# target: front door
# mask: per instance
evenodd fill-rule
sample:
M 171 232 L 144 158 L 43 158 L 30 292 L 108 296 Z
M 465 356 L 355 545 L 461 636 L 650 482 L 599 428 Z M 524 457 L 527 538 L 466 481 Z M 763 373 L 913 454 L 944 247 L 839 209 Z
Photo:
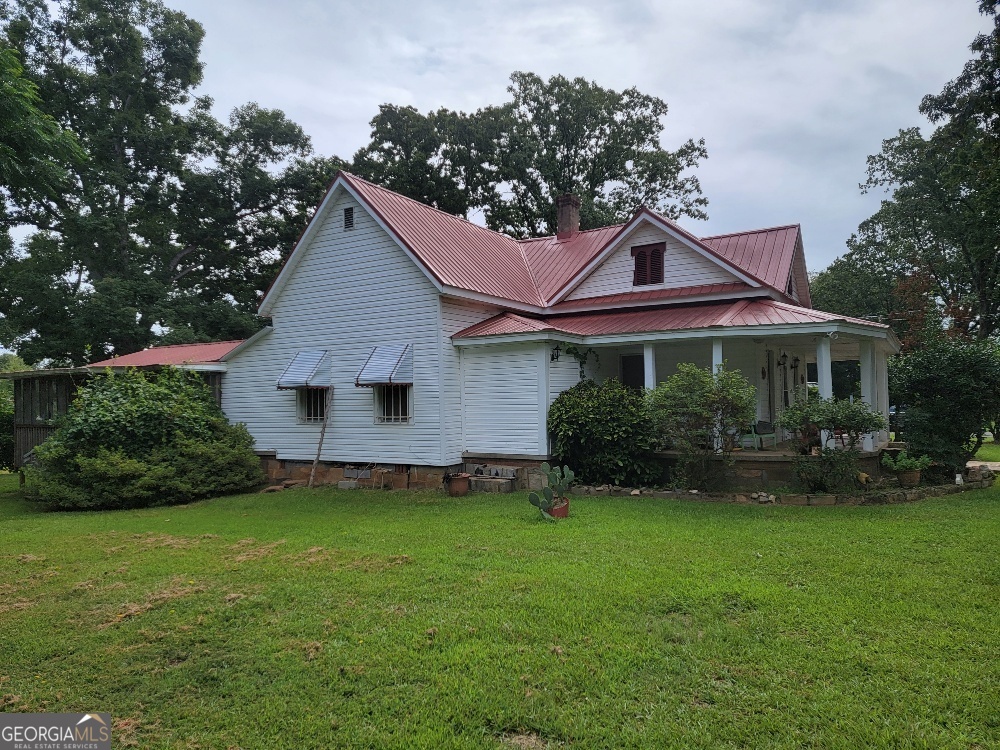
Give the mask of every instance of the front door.
M 621 365 L 621 379 L 623 384 L 628 387 L 642 390 L 645 386 L 644 363 L 644 359 L 643 355 L 622 355 L 620 359 Z

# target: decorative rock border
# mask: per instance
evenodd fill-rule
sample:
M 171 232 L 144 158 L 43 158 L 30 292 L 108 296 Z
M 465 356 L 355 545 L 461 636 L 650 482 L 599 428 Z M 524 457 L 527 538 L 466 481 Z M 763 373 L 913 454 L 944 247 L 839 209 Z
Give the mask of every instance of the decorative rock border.
M 596 486 L 576 485 L 571 490 L 572 494 L 583 496 L 630 496 L 681 499 L 704 502 L 812 506 L 891 504 L 916 501 L 929 497 L 936 497 L 960 493 L 965 491 L 993 487 L 994 480 L 993 476 L 983 479 L 970 479 L 959 485 L 953 484 L 926 486 L 909 489 L 878 489 L 860 494 L 771 494 L 764 492 L 743 492 L 723 494 L 705 493 L 694 490 L 665 490 L 637 489 L 606 485 Z

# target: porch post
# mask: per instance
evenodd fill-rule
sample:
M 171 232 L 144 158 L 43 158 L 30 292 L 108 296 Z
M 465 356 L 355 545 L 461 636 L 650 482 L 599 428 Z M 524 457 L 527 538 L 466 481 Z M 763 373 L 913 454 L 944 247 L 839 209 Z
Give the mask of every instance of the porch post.
M 875 367 L 873 346 L 871 340 L 862 340 L 859 345 L 860 378 L 862 400 L 869 406 L 875 410 L 876 406 L 874 389 L 875 381 Z M 864 436 L 862 448 L 866 451 L 873 451 L 875 435 L 870 433 Z
M 832 366 L 831 341 L 828 335 L 821 335 L 818 340 L 817 347 L 817 373 L 819 394 L 822 399 L 829 399 L 833 397 L 832 384 Z M 828 431 L 824 430 L 821 435 L 822 447 L 826 448 L 830 436 Z
M 644 385 L 646 389 L 653 389 L 656 387 L 655 356 L 654 344 L 648 343 L 643 345 L 644 381 Z
M 712 371 L 713 377 L 716 377 L 719 369 L 723 363 L 723 339 L 715 336 L 712 340 Z M 719 434 L 715 442 L 715 448 L 717 452 L 723 450 L 722 439 L 722 435 Z M 719 432 L 718 425 L 717 432 Z

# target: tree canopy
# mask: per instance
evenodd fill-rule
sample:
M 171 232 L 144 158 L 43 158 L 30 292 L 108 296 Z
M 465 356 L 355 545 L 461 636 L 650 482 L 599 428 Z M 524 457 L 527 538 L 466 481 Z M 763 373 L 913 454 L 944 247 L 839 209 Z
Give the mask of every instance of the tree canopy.
M 939 95 L 925 97 L 920 110 L 937 125 L 927 136 L 918 128 L 907 128 L 883 142 L 881 153 L 870 156 L 863 191 L 885 190 L 889 195 L 875 214 L 861 224 L 857 233 L 848 241 L 849 252 L 816 280 L 816 305 L 832 311 L 886 319 L 902 332 L 919 331 L 934 317 L 958 333 L 983 340 L 1000 332 L 1000 79 L 1000 20 L 997 1 L 980 2 L 982 12 L 994 18 L 994 32 L 978 36 L 970 48 L 977 53 L 958 78 L 948 84 Z M 870 291 L 873 295 L 866 302 L 860 298 Z
M 686 173 L 708 155 L 703 141 L 688 140 L 673 152 L 660 146 L 668 104 L 633 88 L 618 92 L 581 78 L 551 77 L 547 81 L 532 73 L 514 72 L 508 89 L 511 100 L 470 114 L 441 110 L 423 115 L 413 108 L 384 105 L 372 122 L 372 142 L 354 156 L 354 170 L 365 177 L 415 199 L 459 215 L 481 209 L 490 228 L 523 237 L 551 234 L 556 230 L 555 196 L 572 192 L 582 197 L 581 229 L 594 228 L 625 220 L 642 203 L 675 218 L 683 215 L 704 219 L 706 203 L 696 177 Z
M 3 317 L 1 344 L 15 348 L 29 361 L 80 363 L 142 348 L 157 340 L 185 341 L 243 337 L 257 330 L 256 306 L 280 259 L 300 231 L 340 161 L 314 158 L 308 136 L 280 112 L 250 104 L 236 109 L 225 124 L 210 115 L 211 100 L 192 93 L 203 77 L 199 54 L 204 31 L 197 22 L 155 0 L 62 0 L 48 4 L 30 0 L 1 0 L 0 15 L 5 45 L 18 50 L 46 115 L 76 136 L 88 158 L 68 165 L 69 181 L 59 195 L 45 195 L 8 181 L 7 222 L 37 229 L 22 246 L 0 248 L 0 313 Z

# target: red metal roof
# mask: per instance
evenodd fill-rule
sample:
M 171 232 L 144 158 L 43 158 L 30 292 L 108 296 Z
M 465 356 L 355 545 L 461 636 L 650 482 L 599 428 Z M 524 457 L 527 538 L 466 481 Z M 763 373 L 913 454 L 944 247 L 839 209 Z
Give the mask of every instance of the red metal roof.
M 345 180 L 368 204 L 390 229 L 442 284 L 536 306 L 544 305 L 529 271 L 519 243 L 513 238 L 436 209 L 346 173 L 342 173 Z
M 799 225 L 785 226 L 702 238 L 702 242 L 708 245 L 735 265 L 751 274 L 766 284 L 784 294 L 791 269 L 800 229 Z
M 888 328 L 885 325 L 768 300 L 740 300 L 733 302 L 583 314 L 547 317 L 541 320 L 505 313 L 469 327 L 455 334 L 452 338 L 464 338 L 550 331 L 582 336 L 595 335 L 658 332 L 719 327 L 773 325 L 842 321 L 878 328 Z
M 138 367 L 164 365 L 202 364 L 218 362 L 227 354 L 241 344 L 243 340 L 190 344 L 172 345 L 153 347 L 145 350 L 100 361 L 89 365 L 93 368 L 112 367 Z
M 538 308 L 550 307 L 553 299 L 618 237 L 629 224 L 621 224 L 577 233 L 565 240 L 552 237 L 518 240 L 418 202 L 342 171 L 330 189 L 342 179 L 440 284 Z M 664 223 L 724 264 L 730 264 L 748 277 L 784 294 L 798 236 L 798 226 L 781 227 L 699 239 L 672 221 L 641 206 L 628 223 L 645 214 Z M 668 291 L 665 297 L 679 297 L 680 292 Z M 622 294 L 620 302 L 626 304 L 633 300 Z M 807 291 L 799 297 L 808 305 Z

